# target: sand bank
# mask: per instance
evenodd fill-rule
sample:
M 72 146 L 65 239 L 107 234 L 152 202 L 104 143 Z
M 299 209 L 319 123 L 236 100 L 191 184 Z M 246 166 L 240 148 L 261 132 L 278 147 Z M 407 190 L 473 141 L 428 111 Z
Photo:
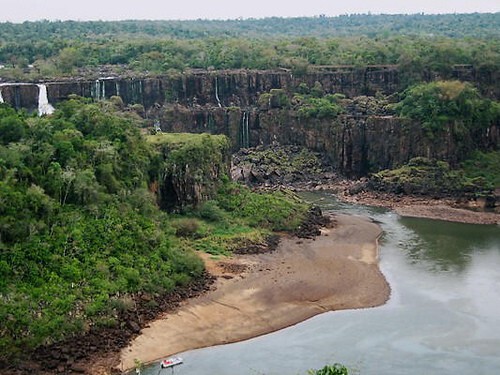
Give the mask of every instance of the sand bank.
M 168 314 L 153 322 L 126 348 L 122 350 L 119 368 L 123 370 L 133 368 L 135 358 L 145 363 L 177 353 L 192 349 L 239 341 L 276 331 L 305 320 L 320 313 L 333 310 L 372 307 L 386 303 L 391 290 L 378 267 L 377 239 L 381 233 L 380 227 L 366 218 L 354 216 L 337 215 L 335 227 L 326 229 L 315 239 L 300 240 L 290 237 L 283 238 L 277 250 L 269 254 L 239 255 L 231 258 L 214 260 L 206 257 L 207 269 L 218 277 L 214 289 L 201 297 L 186 301 L 177 312 Z

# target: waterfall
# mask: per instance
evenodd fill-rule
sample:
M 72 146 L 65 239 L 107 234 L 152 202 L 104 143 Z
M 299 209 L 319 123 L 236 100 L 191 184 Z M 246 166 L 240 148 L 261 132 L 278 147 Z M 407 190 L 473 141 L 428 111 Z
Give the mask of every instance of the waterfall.
M 249 132 L 249 117 L 250 117 L 249 113 L 245 112 L 246 113 L 245 130 L 246 146 L 247 148 L 250 147 Z
M 100 82 L 101 86 L 101 98 L 104 99 L 105 99 L 106 94 L 105 93 L 105 81 L 100 81 L 101 83 Z
M 95 100 L 99 100 L 99 92 L 100 94 L 99 85 L 99 80 L 97 79 L 91 87 L 91 97 Z
M 0 90 L 0 103 L 4 103 L 4 99 L 3 98 L 1 88 Z
M 245 111 L 244 111 L 242 116 L 241 129 L 241 147 L 246 148 L 250 147 L 249 136 L 249 115 L 250 114 Z
M 132 102 L 138 104 L 143 104 L 144 106 L 144 102 L 145 98 L 143 96 L 143 81 L 140 79 L 132 79 L 130 82 L 130 87 L 129 91 L 127 88 L 125 95 L 130 92 L 130 97 Z
M 116 96 L 120 96 L 120 86 L 119 81 L 115 81 L 115 84 Z
M 219 77 L 215 76 L 215 97 L 219 107 L 221 108 L 222 107 L 218 94 L 218 78 Z
M 101 98 L 100 94 L 101 94 L 100 84 L 100 80 L 98 78 L 95 82 L 95 90 L 94 88 L 95 94 L 95 98 L 98 102 Z
M 106 95 L 105 86 L 105 81 L 100 79 L 96 79 L 93 86 L 91 86 L 91 96 L 97 101 L 105 99 Z
M 38 112 L 39 116 L 45 115 L 52 114 L 55 110 L 53 106 L 49 104 L 47 93 L 47 89 L 46 85 L 42 84 L 38 84 L 39 89 L 38 108 Z

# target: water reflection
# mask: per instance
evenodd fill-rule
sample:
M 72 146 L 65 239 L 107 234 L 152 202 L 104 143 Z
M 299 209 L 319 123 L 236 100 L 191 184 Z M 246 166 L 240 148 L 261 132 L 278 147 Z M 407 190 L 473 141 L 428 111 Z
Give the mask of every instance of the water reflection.
M 411 218 L 400 218 L 400 223 L 415 233 L 410 240 L 401 245 L 408 252 L 408 256 L 416 263 L 420 263 L 426 261 L 429 267 L 435 271 L 463 272 L 472 260 L 472 253 L 487 249 L 495 248 L 499 241 L 500 231 L 498 226 L 474 225 L 459 223 L 445 222 L 425 219 Z

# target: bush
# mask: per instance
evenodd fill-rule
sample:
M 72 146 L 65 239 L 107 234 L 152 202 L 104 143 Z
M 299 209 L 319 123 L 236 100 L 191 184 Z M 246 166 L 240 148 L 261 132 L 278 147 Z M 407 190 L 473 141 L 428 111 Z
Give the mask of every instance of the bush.
M 307 373 L 310 375 L 348 375 L 349 373 L 347 367 L 341 364 L 337 363 L 336 363 L 332 365 L 327 365 L 321 369 L 317 370 L 311 370 Z
M 226 216 L 224 211 L 219 207 L 216 201 L 211 200 L 206 202 L 198 209 L 197 214 L 203 219 L 214 222 L 221 222 L 225 221 Z
M 176 228 L 176 235 L 180 237 L 189 237 L 193 238 L 196 234 L 200 227 L 200 224 L 198 220 L 194 218 L 185 218 L 187 219 L 182 219 L 174 223 L 174 227 Z

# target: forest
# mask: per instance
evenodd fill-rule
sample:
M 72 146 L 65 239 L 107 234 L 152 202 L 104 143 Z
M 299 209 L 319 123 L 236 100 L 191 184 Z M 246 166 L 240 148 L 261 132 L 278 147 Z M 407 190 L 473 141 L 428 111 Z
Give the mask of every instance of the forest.
M 105 69 L 121 74 L 160 74 L 180 72 L 186 69 L 262 69 L 289 68 L 301 72 L 309 66 L 322 65 L 350 65 L 361 66 L 381 64 L 397 64 L 401 70 L 409 73 L 429 70 L 446 78 L 453 64 L 473 64 L 477 70 L 489 73 L 497 71 L 500 64 L 499 24 L 500 13 L 492 14 L 408 15 L 354 15 L 335 17 L 254 19 L 218 21 L 199 20 L 195 21 L 173 21 L 57 22 L 41 21 L 18 24 L 0 23 L 0 63 L 4 68 L 0 70 L 0 76 L 8 79 L 31 80 L 62 76 L 85 75 L 92 71 Z
M 120 312 L 134 308 L 134 297 L 139 292 L 151 295 L 163 295 L 202 276 L 203 264 L 193 251 L 200 250 L 214 254 L 229 253 L 242 244 L 264 246 L 272 230 L 292 230 L 300 224 L 307 211 L 307 205 L 283 192 L 257 193 L 227 180 L 227 139 L 223 136 L 194 135 L 146 136 L 140 132 L 141 119 L 122 112 L 111 102 L 92 103 L 77 98 L 64 102 L 50 118 L 18 112 L 0 103 L 0 322 L 0 363 L 5 364 L 42 345 L 47 345 L 99 327 L 111 327 L 121 324 L 117 319 Z M 187 174 L 181 170 L 186 164 L 200 164 L 199 168 L 190 173 L 203 184 L 210 178 L 203 174 L 216 163 L 220 169 L 220 176 L 212 181 L 211 192 L 207 192 L 204 201 L 174 209 L 169 213 L 160 210 L 154 190 L 164 182 L 160 177 L 173 172 L 179 182 Z
M 190 134 L 153 134 L 142 116 L 115 97 L 100 101 L 74 96 L 58 105 L 53 115 L 41 116 L 0 104 L 0 367 L 17 361 L 37 349 L 105 327 L 120 327 L 120 312 L 134 310 L 139 295 L 148 295 L 151 306 L 157 304 L 156 299 L 203 277 L 205 268 L 195 251 L 203 251 L 213 255 L 228 254 L 242 247 L 264 247 L 276 231 L 295 231 L 307 217 L 309 207 L 288 190 L 257 191 L 229 180 L 230 143 L 224 135 Z M 219 21 L 199 20 L 194 21 L 38 22 L 0 23 L 0 82 L 36 82 L 64 77 L 80 78 L 111 73 L 126 76 L 174 75 L 193 69 L 289 69 L 296 76 L 325 65 L 365 67 L 371 65 L 396 65 L 406 79 L 405 90 L 388 98 L 364 98 L 365 102 L 383 102 L 389 114 L 420 123 L 427 137 L 436 139 L 448 131 L 465 153 L 458 172 L 443 175 L 462 189 L 493 190 L 500 182 L 498 145 L 482 149 L 469 139 L 487 134 L 491 125 L 500 123 L 499 99 L 483 97 L 475 85 L 450 79 L 453 65 L 472 65 L 481 77 L 497 77 L 500 65 L 500 13 L 493 14 L 405 15 L 349 15 L 334 17 L 252 19 Z M 303 84 L 289 97 L 279 89 L 260 95 L 260 110 L 295 110 L 301 122 L 335 119 L 357 100 Z M 449 166 L 420 160 L 423 165 L 448 172 Z M 415 169 L 390 175 L 391 183 L 402 185 L 401 176 Z

